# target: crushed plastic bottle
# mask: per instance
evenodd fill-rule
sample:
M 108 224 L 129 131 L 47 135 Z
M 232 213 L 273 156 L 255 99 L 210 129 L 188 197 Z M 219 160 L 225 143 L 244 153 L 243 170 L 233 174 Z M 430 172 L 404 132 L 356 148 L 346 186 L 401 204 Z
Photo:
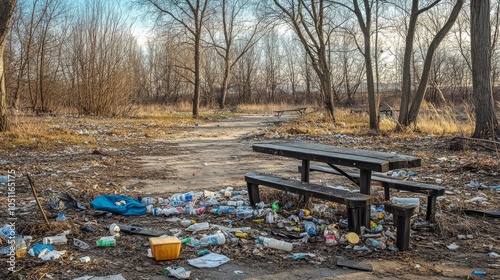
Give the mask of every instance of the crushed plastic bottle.
M 293 249 L 293 244 L 288 242 L 283 241 L 272 238 L 263 237 L 259 237 L 258 240 L 258 242 L 262 242 L 262 243 L 265 247 L 277 249 L 286 251 L 291 252 Z
M 315 223 L 313 222 L 309 222 L 309 221 L 304 223 L 304 228 L 305 232 L 306 232 L 311 236 L 313 236 L 317 234 L 317 228 Z
M 242 200 L 233 201 L 235 200 L 230 200 L 226 202 L 226 205 L 229 206 L 242 206 L 244 205 L 244 201 Z
M 21 235 L 19 235 L 16 237 L 15 244 L 15 255 L 17 259 L 23 258 L 26 254 L 27 250 L 27 245 L 25 241 Z
M 187 232 L 188 231 L 196 232 L 204 230 L 208 230 L 210 227 L 208 222 L 201 222 L 203 223 L 199 223 L 193 224 L 186 228 Z
M 200 240 L 200 246 L 219 245 L 225 244 L 226 240 L 224 234 L 222 233 L 219 233 L 215 234 L 202 237 Z
M 67 220 L 66 216 L 62 213 L 58 213 L 58 215 L 56 219 L 56 222 L 63 222 L 67 221 Z
M 377 249 L 384 250 L 387 248 L 386 244 L 382 241 L 373 238 L 369 238 L 365 240 L 367 245 Z
M 15 232 L 15 227 L 7 224 L 4 224 L 2 228 L 0 230 L 0 236 L 3 241 L 7 241 L 7 242 L 11 239 L 13 239 L 18 235 L 16 231 Z
M 211 213 L 219 215 L 224 214 L 230 214 L 235 213 L 236 209 L 234 206 L 221 206 L 219 205 L 215 208 L 210 210 Z
M 178 279 L 189 279 L 191 272 L 192 271 L 188 271 L 183 267 L 179 266 L 175 266 L 173 267 L 168 267 L 163 270 L 163 272 L 165 275 L 172 276 Z
M 251 209 L 244 209 L 240 210 L 237 210 L 236 215 L 239 218 L 245 219 L 249 218 L 253 218 L 255 215 L 253 210 Z
M 145 206 L 149 205 L 152 205 L 156 203 L 157 201 L 157 200 L 151 197 L 146 197 L 141 199 L 142 204 L 147 205 Z
M 271 208 L 275 211 L 279 211 L 280 207 L 279 206 L 279 201 L 275 201 L 271 204 Z

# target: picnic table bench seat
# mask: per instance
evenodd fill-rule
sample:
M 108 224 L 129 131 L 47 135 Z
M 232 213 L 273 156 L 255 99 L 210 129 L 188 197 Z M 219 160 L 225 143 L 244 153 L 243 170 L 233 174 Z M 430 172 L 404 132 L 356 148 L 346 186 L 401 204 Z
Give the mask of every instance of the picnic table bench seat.
M 316 184 L 303 182 L 296 180 L 283 178 L 266 174 L 249 172 L 245 174 L 245 180 L 247 183 L 248 193 L 250 204 L 253 206 L 260 201 L 259 186 L 261 185 L 289 192 L 298 194 L 304 197 L 306 200 L 311 197 L 330 201 L 346 205 L 348 209 L 347 217 L 349 230 L 357 233 L 361 232 L 360 208 L 369 206 L 372 203 L 373 199 L 370 195 L 350 192 Z
M 445 194 L 445 187 L 418 182 L 404 180 L 382 175 L 382 174 L 371 175 L 371 181 L 377 182 L 381 183 L 384 190 L 384 198 L 386 201 L 390 200 L 390 189 L 394 189 L 408 191 L 410 192 L 426 194 L 428 197 L 427 205 L 426 220 L 430 221 L 434 220 L 437 197 Z M 336 175 L 342 175 L 339 171 L 327 166 L 310 165 L 310 171 L 316 171 L 328 173 Z M 344 172 L 359 183 L 360 174 L 355 172 Z M 299 165 L 299 172 L 303 168 Z
M 277 114 L 276 115 L 278 118 L 282 116 L 284 112 L 296 112 L 296 114 L 300 115 L 304 115 L 306 110 L 307 110 L 307 107 L 301 107 L 303 108 L 288 109 L 282 110 L 280 110 L 272 111 Z

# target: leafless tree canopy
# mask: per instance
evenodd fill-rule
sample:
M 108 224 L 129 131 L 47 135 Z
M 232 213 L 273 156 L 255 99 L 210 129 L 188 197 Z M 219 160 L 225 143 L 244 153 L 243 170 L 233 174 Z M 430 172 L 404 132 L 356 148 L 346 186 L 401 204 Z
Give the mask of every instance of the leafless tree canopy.
M 471 32 L 471 25 L 480 26 L 474 21 L 477 1 L 472 1 L 470 6 L 465 0 L 132 0 L 126 3 L 116 1 L 85 1 L 79 4 L 63 0 L 1 0 L 0 16 L 0 49 L 5 63 L 1 65 L 0 113 L 6 114 L 8 108 L 40 112 L 70 110 L 93 115 L 126 115 L 133 105 L 193 103 L 193 117 L 199 114 L 199 108 L 232 107 L 251 102 L 253 104 L 273 102 L 323 107 L 335 122 L 335 107 L 352 106 L 370 111 L 370 128 L 378 129 L 378 108 L 400 109 L 399 126 L 416 125 L 423 102 L 454 108 L 486 106 L 478 100 L 480 93 L 473 89 L 473 83 L 482 83 L 491 89 L 480 100 L 490 100 L 488 116 L 475 115 L 479 124 L 494 120 L 500 98 L 500 48 L 497 47 L 500 33 L 500 1 L 492 0 L 487 9 L 488 21 L 482 23 L 490 28 L 481 33 Z M 473 78 L 474 63 L 485 58 L 490 65 L 486 74 L 489 80 Z M 489 51 L 489 58 L 477 57 L 472 46 L 479 43 Z M 0 114 L 0 129 L 6 117 Z

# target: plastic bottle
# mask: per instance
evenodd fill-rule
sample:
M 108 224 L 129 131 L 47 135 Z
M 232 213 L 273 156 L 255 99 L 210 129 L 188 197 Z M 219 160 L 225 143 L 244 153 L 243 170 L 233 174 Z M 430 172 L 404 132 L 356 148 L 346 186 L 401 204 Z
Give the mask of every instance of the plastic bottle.
M 194 209 L 193 213 L 198 215 L 202 214 L 206 212 L 206 207 L 202 206 L 204 207 L 201 207 Z
M 55 236 L 52 236 L 43 238 L 43 244 L 47 244 L 56 245 L 66 244 L 67 243 L 67 239 L 65 235 L 59 235 Z
M 280 209 L 279 205 L 279 201 L 276 201 L 272 203 L 271 207 L 274 211 L 278 211 Z
M 157 200 L 151 197 L 144 197 L 146 198 L 142 198 L 141 202 L 145 205 L 151 205 L 156 203 L 157 201 Z
M 10 239 L 14 239 L 17 234 L 14 227 L 9 226 L 11 225 L 5 224 L 0 230 L 0 235 L 1 239 L 5 241 L 9 241 Z
M 240 200 L 236 201 L 227 201 L 226 205 L 229 206 L 242 206 L 244 205 L 244 201 Z
M 223 214 L 231 214 L 235 212 L 236 210 L 237 209 L 233 206 L 218 206 L 215 208 L 210 210 L 211 213 L 218 214 L 218 215 Z
M 120 237 L 120 227 L 115 223 L 114 223 L 110 225 L 109 230 L 109 231 L 111 235 L 116 237 Z
M 189 204 L 188 202 L 184 208 L 184 213 L 190 215 L 192 214 L 193 206 L 191 202 L 189 202 Z
M 203 246 L 214 245 L 218 245 L 225 244 L 226 240 L 224 234 L 222 233 L 218 233 L 212 235 L 206 236 L 200 239 L 200 245 Z
M 283 241 L 272 238 L 261 237 L 258 239 L 262 240 L 262 242 L 265 247 L 277 249 L 286 251 L 291 252 L 293 249 L 293 244 L 288 242 Z
M 26 255 L 27 249 L 27 245 L 25 241 L 21 235 L 19 235 L 16 237 L 15 244 L 15 255 L 17 259 L 22 258 Z
M 96 241 L 96 246 L 101 247 L 112 247 L 116 246 L 116 241 L 114 237 L 115 236 L 104 236 L 106 237 L 101 237 L 100 239 Z
M 384 242 L 378 240 L 373 238 L 370 238 L 366 239 L 366 244 L 373 247 L 377 249 L 385 250 L 387 248 Z
M 240 210 L 236 212 L 236 216 L 239 218 L 245 219 L 248 218 L 253 218 L 254 216 L 254 211 L 251 209 L 246 209 L 244 210 Z
M 56 219 L 56 222 L 63 222 L 67 221 L 67 220 L 66 216 L 62 213 L 58 213 L 58 215 Z
M 195 232 L 203 230 L 208 230 L 209 228 L 210 227 L 208 222 L 201 222 L 203 223 L 198 223 L 191 225 L 185 229 L 188 231 L 192 231 Z
M 304 223 L 304 229 L 308 234 L 308 235 L 312 236 L 317 234 L 316 224 L 313 222 L 309 222 L 309 221 Z
M 169 204 L 169 205 L 174 207 L 178 206 L 182 206 L 182 207 L 186 205 L 186 202 L 185 201 L 175 200 L 176 201 L 171 201 Z

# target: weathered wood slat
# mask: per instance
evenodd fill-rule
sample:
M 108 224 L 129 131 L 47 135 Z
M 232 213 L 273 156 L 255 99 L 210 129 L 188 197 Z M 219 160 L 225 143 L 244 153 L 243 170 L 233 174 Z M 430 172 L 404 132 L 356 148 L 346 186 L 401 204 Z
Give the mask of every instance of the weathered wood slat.
M 328 151 L 314 150 L 297 147 L 269 144 L 253 144 L 253 151 L 281 156 L 313 161 L 326 162 L 337 165 L 350 166 L 374 171 L 383 172 L 390 170 L 388 161 L 384 159 L 369 158 L 364 156 L 350 155 L 344 153 L 340 153 Z
M 389 162 L 389 170 L 404 168 L 408 168 L 421 166 L 421 158 L 413 156 L 395 154 L 384 152 L 375 151 L 340 147 L 333 146 L 321 144 L 311 143 L 307 143 L 307 149 L 314 149 L 323 152 L 329 152 L 342 154 L 353 155 L 359 156 L 365 158 L 371 158 L 385 161 Z M 295 147 L 300 148 L 304 145 L 302 143 L 292 142 L 285 143 L 280 143 L 280 145 L 284 145 L 290 147 Z
M 298 194 L 303 196 L 307 199 L 313 197 L 334 202 L 341 203 L 347 205 L 348 214 L 347 214 L 349 230 L 357 233 L 361 232 L 361 223 L 360 209 L 368 206 L 372 203 L 373 199 L 371 196 L 358 193 L 352 193 L 344 190 L 340 190 L 315 184 L 302 182 L 297 180 L 286 179 L 266 174 L 259 174 L 250 172 L 244 175 L 247 183 L 249 200 L 251 205 L 253 206 L 260 201 L 259 186 L 261 185 L 278 189 L 289 192 Z

